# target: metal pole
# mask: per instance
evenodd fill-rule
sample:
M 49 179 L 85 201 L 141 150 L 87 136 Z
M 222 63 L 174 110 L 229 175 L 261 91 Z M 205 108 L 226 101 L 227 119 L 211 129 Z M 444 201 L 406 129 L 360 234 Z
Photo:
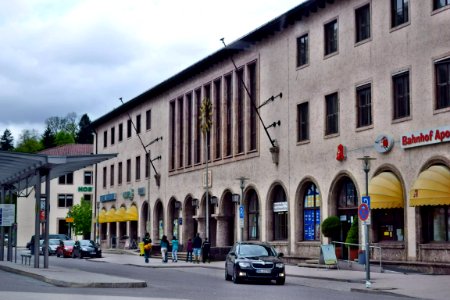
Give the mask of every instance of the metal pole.
M 151 176 L 151 163 L 150 150 L 147 150 L 148 158 L 148 196 L 147 194 L 148 199 L 148 203 L 147 218 L 146 231 L 150 234 L 151 227 L 150 220 L 150 194 Z
M 205 198 L 206 202 L 205 214 L 206 214 L 205 218 L 206 222 L 206 231 L 205 238 L 209 238 L 207 239 L 210 240 L 209 237 L 209 193 L 208 164 L 208 134 L 209 133 L 205 132 L 205 149 L 206 169 L 206 194 Z
M 369 225 L 366 221 L 365 224 L 365 244 L 366 252 L 365 250 L 366 268 L 366 286 L 368 289 L 371 285 L 370 280 L 370 263 L 369 258 L 370 260 L 369 250 L 370 252 L 369 243 Z M 369 170 L 367 166 L 364 170 L 365 171 L 366 179 L 366 196 L 370 195 L 369 194 L 368 189 L 368 174 Z M 366 165 L 369 164 L 367 160 Z
M 240 186 L 241 190 L 240 206 L 244 205 L 243 204 L 244 190 L 244 183 L 245 179 L 243 178 L 241 178 Z M 244 228 L 243 224 L 240 224 L 240 233 L 241 241 L 243 241 L 243 226 Z M 242 222 L 244 222 L 245 219 L 244 218 Z

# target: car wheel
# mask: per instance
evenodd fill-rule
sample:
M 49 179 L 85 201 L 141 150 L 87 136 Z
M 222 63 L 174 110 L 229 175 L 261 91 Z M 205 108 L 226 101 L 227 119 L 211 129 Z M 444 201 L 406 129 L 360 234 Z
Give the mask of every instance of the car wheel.
M 233 283 L 237 284 L 240 283 L 239 277 L 238 276 L 236 267 L 233 268 L 233 272 L 232 279 Z
M 78 254 L 78 258 L 81 259 L 82 259 L 83 255 L 82 257 L 82 253 L 81 250 Z
M 56 255 L 59 259 L 60 255 L 58 252 Z
M 283 277 L 284 278 L 280 278 L 276 279 L 276 284 L 279 285 L 284 285 L 285 283 L 285 278 Z
M 226 281 L 230 281 L 231 280 L 231 276 L 229 275 L 227 270 L 227 266 L 225 266 L 225 279 Z
M 72 258 L 76 258 L 75 253 L 73 251 L 71 255 Z

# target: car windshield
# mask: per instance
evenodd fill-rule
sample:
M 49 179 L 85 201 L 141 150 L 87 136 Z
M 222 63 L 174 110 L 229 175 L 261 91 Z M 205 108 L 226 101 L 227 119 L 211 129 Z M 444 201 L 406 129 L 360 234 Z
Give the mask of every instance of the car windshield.
M 242 256 L 251 257 L 272 256 L 276 256 L 275 251 L 270 247 L 262 245 L 258 245 L 242 244 L 239 248 L 238 254 Z
M 80 243 L 81 246 L 94 247 L 95 247 L 94 243 L 92 241 L 88 240 L 81 240 Z
M 49 241 L 49 245 L 59 245 L 59 240 L 55 239 L 50 239 Z
M 65 246 L 73 246 L 75 242 L 76 241 L 70 240 L 65 240 L 64 243 Z

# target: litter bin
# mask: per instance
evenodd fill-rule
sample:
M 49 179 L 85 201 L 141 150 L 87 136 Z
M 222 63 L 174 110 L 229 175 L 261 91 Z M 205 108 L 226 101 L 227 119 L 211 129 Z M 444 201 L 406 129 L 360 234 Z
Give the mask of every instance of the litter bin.
M 144 256 L 144 242 L 139 242 L 140 256 Z

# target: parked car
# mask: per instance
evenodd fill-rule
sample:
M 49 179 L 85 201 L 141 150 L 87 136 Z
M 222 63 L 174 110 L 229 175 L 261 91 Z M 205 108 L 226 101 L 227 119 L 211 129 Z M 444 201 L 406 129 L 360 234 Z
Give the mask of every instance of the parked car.
M 94 241 L 90 240 L 77 240 L 73 248 L 73 252 L 72 256 L 73 258 L 78 257 L 78 258 L 89 257 L 95 257 L 99 258 L 102 256 L 100 247 Z
M 49 255 L 52 255 L 56 254 L 57 247 L 59 246 L 60 242 L 60 240 L 58 239 L 49 239 L 49 243 L 48 250 Z M 45 245 L 44 240 L 40 240 L 40 247 L 39 251 L 40 255 L 43 255 L 44 253 Z
M 56 255 L 58 257 L 72 257 L 73 251 L 73 247 L 75 243 L 75 241 L 73 240 L 59 240 L 59 245 L 57 246 Z
M 70 239 L 67 235 L 63 234 L 49 234 L 49 239 L 67 240 L 71 240 Z M 31 250 L 32 247 L 30 246 L 34 244 L 34 240 L 35 236 L 33 235 L 30 240 L 31 241 L 27 243 L 26 248 L 30 250 Z M 40 240 L 43 239 L 43 235 L 40 235 Z
M 231 280 L 235 283 L 239 283 L 243 280 L 257 280 L 268 281 L 275 280 L 278 285 L 284 285 L 286 276 L 285 271 L 285 266 L 280 257 L 283 257 L 283 253 L 277 253 L 273 246 L 269 244 L 261 242 L 237 242 L 231 249 L 227 255 L 225 263 L 225 280 Z

